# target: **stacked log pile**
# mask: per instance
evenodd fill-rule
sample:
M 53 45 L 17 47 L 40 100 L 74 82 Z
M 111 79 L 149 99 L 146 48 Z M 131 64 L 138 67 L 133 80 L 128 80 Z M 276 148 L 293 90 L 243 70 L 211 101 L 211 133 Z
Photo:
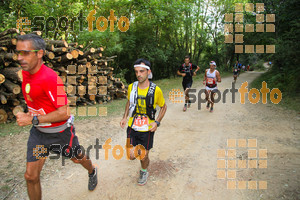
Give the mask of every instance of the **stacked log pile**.
M 125 98 L 127 91 L 124 84 L 120 79 L 113 76 L 114 69 L 111 64 L 116 56 L 110 57 L 104 57 L 102 54 L 104 50 L 102 47 L 96 48 L 87 46 L 85 48 L 77 43 L 68 43 L 63 40 L 53 40 L 45 39 L 46 45 L 46 50 L 43 58 L 45 65 L 53 69 L 60 77 L 63 81 L 68 98 L 70 106 L 102 104 L 118 98 Z M 20 111 L 24 111 L 26 107 L 25 101 L 21 90 L 22 78 L 22 71 L 18 61 L 18 57 L 15 51 L 17 40 L 17 35 L 26 33 L 20 32 L 16 29 L 8 29 L 0 34 L 0 123 L 14 120 L 15 114 Z M 33 34 L 41 35 L 41 31 L 37 31 Z

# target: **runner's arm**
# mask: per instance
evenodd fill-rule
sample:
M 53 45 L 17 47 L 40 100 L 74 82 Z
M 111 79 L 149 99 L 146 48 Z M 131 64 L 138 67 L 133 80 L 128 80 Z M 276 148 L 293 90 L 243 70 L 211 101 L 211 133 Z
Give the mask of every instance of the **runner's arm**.
M 194 74 L 195 76 L 198 70 L 199 72 L 200 67 L 198 65 L 195 71 L 194 70 Z
M 221 79 L 219 71 L 218 70 L 216 74 L 217 80 L 217 82 L 221 82 Z
M 205 70 L 204 77 L 203 84 L 204 86 L 207 78 L 206 73 L 207 75 L 207 70 Z
M 156 121 L 161 122 L 161 121 L 163 118 L 165 114 L 167 109 L 167 105 L 165 103 L 161 108 L 160 106 L 160 111 L 158 116 L 156 120 Z M 155 132 L 157 128 L 157 124 L 158 123 L 154 122 L 149 125 L 152 127 L 149 131 L 151 132 Z
M 185 76 L 187 74 L 183 73 L 181 73 L 178 69 L 177 74 L 177 75 L 181 76 Z
M 129 100 L 128 100 L 125 107 L 125 111 L 123 117 L 123 118 L 120 123 L 120 125 L 123 129 L 125 127 L 127 120 L 127 118 L 129 114 L 129 107 L 130 103 Z
M 156 121 L 161 122 L 161 121 L 163 118 L 166 112 L 167 108 L 166 102 L 160 109 L 160 111 Z
M 56 110 L 45 115 L 41 115 L 37 116 L 39 123 L 48 123 L 59 122 L 67 120 L 69 118 L 68 111 L 68 105 L 65 105 L 60 107 Z M 32 124 L 33 116 L 32 117 L 29 113 L 19 112 L 16 116 L 18 125 L 21 126 L 31 125 Z

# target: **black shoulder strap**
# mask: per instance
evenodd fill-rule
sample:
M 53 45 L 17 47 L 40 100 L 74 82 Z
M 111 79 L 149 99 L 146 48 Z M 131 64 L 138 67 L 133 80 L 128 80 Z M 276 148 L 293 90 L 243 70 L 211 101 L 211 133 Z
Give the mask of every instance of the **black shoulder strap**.
M 150 83 L 148 91 L 146 98 L 146 106 L 147 114 L 151 120 L 155 119 L 155 113 L 156 111 L 153 106 L 154 102 L 154 96 L 156 88 L 156 84 L 154 84 L 154 83 L 150 81 Z
M 149 107 L 153 107 L 154 101 L 154 96 L 156 87 L 156 83 L 155 85 L 154 83 L 150 81 L 150 83 L 146 99 L 147 99 L 148 96 L 149 98 L 148 97 L 149 101 L 150 102 L 146 102 L 146 105 Z

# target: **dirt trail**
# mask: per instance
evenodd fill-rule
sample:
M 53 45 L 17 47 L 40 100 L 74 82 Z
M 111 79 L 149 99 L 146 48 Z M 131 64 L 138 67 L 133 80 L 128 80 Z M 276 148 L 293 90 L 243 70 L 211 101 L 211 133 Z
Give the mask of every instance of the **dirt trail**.
M 217 103 L 213 113 L 208 112 L 203 103 L 201 111 L 197 109 L 197 105 L 193 104 L 186 112 L 182 112 L 183 104 L 173 104 L 167 99 L 168 109 L 166 115 L 154 138 L 154 147 L 150 153 L 151 162 L 149 167 L 150 175 L 147 185 L 141 187 L 136 184 L 140 167 L 139 161 L 127 161 L 124 156 L 121 160 L 114 160 L 111 148 L 108 154 L 108 160 L 105 160 L 104 149 L 100 150 L 99 159 L 96 160 L 94 148 L 91 152 L 92 161 L 99 166 L 99 183 L 95 191 L 91 192 L 87 190 L 88 177 L 86 172 L 79 166 L 67 161 L 65 167 L 61 166 L 61 160 L 47 160 L 42 175 L 43 198 L 47 200 L 54 199 L 186 199 L 238 199 L 299 199 L 300 162 L 299 153 L 299 135 L 300 131 L 299 114 L 284 110 L 277 106 L 272 105 L 269 100 L 267 105 L 259 104 L 253 105 L 246 99 L 246 105 L 241 105 L 239 93 L 236 93 L 236 103 L 231 103 L 231 92 L 226 95 L 226 103 Z M 267 167 L 263 168 L 240 169 L 236 163 L 236 181 L 267 181 L 267 190 L 251 189 L 227 189 L 227 179 L 218 179 L 217 174 L 218 149 L 236 149 L 236 156 L 227 160 L 248 159 L 248 148 L 244 147 L 227 148 L 227 139 L 257 139 L 257 146 L 249 149 L 267 149 Z M 76 131 L 81 143 L 85 148 L 94 143 L 97 137 L 102 145 L 108 138 L 112 139 L 112 148 L 118 144 L 124 147 L 126 134 L 119 126 L 120 117 L 96 119 L 95 120 L 76 122 Z M 4 138 L 6 145 L 15 144 L 8 148 L 1 147 L 1 151 L 11 152 L 19 148 L 19 152 L 25 152 L 27 137 L 26 132 L 18 135 Z M 27 199 L 25 182 L 20 182 L 8 199 Z M 239 76 L 236 85 L 236 89 L 245 81 L 250 82 L 261 73 L 257 72 L 246 72 Z M 25 166 L 25 156 L 16 153 L 20 168 L 11 163 L 11 168 L 21 174 Z M 232 76 L 223 79 L 218 89 L 222 92 L 231 88 Z M 3 173 L 10 166 L 2 165 L 1 170 L 1 178 L 13 172 Z M 202 87 L 199 83 L 193 82 L 198 92 Z M 11 159 L 13 154 L 1 161 Z M 181 88 L 178 84 L 177 88 Z M 259 160 L 255 158 L 251 160 Z

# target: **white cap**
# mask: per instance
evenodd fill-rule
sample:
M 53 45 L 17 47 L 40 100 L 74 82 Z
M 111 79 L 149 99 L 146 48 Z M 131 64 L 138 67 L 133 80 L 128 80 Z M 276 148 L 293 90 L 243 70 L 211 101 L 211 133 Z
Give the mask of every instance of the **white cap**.
M 216 67 L 216 65 L 215 61 L 210 61 L 210 65 L 215 65 Z
M 151 70 L 149 66 L 142 64 L 138 64 L 134 65 L 134 69 L 136 67 L 140 67 L 145 68 L 149 70 Z M 148 74 L 148 79 L 152 79 L 153 77 L 153 75 L 151 71 L 149 75 Z

